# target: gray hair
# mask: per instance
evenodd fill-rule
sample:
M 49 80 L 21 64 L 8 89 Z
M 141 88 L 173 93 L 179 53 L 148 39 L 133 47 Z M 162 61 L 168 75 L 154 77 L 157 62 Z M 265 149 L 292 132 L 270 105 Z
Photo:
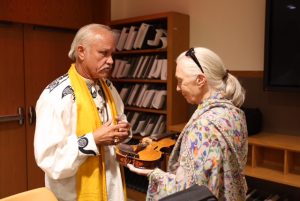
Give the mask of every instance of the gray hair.
M 196 57 L 200 63 L 203 69 L 205 77 L 206 77 L 208 85 L 212 91 L 221 91 L 225 94 L 225 98 L 232 101 L 235 106 L 240 107 L 243 103 L 245 99 L 245 91 L 236 77 L 229 73 L 225 67 L 222 60 L 217 54 L 210 50 L 206 48 L 200 47 L 196 47 L 198 48 L 194 48 Z M 184 62 L 184 69 L 183 69 L 186 73 L 192 77 L 195 77 L 202 73 L 200 69 L 193 60 L 189 56 L 185 56 L 186 52 L 182 52 L 177 58 L 176 62 Z
M 75 61 L 77 57 L 77 53 L 76 50 L 79 45 L 84 45 L 88 43 L 94 36 L 96 30 L 106 30 L 111 31 L 111 28 L 108 26 L 100 24 L 90 24 L 84 26 L 78 30 L 74 38 L 69 51 L 68 56 L 71 60 Z

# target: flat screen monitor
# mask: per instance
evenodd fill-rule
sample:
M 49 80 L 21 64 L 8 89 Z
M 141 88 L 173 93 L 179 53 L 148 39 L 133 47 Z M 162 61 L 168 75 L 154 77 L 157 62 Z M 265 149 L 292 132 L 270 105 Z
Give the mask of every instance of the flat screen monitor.
M 265 39 L 264 72 L 264 89 L 269 90 L 295 90 L 300 91 L 300 0 L 267 0 L 266 4 Z

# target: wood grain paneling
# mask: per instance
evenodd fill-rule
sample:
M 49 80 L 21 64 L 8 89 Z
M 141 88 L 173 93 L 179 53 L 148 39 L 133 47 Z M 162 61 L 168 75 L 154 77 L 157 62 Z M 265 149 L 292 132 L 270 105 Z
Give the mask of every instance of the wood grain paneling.
M 0 51 L 0 116 L 17 115 L 17 108 L 20 107 L 25 108 L 24 99 L 24 79 L 23 56 L 23 30 L 22 25 L 8 23 L 6 24 L 0 24 L 0 42 L 1 46 Z M 26 144 L 25 125 L 19 125 L 17 121 L 12 122 L 0 122 L 0 156 L 1 160 L 0 165 L 0 198 L 19 192 L 26 190 L 27 186 L 26 170 Z
M 66 74 L 71 64 L 71 60 L 67 56 L 71 43 L 76 32 L 60 29 L 53 29 L 31 26 L 25 26 L 24 35 L 25 81 L 26 99 L 25 97 L 27 115 L 29 111 L 30 106 L 34 107 L 39 96 L 44 88 L 52 81 L 61 75 Z M 44 185 L 44 174 L 37 166 L 34 157 L 33 144 L 35 124 L 31 124 L 27 121 L 26 131 L 27 135 L 27 150 L 28 172 L 27 171 L 28 179 L 28 189 L 40 187 Z
M 25 0 L 1 0 L 0 11 L 0 20 L 5 21 L 10 21 L 23 23 L 57 27 L 72 28 L 76 29 L 82 26 L 93 22 L 102 23 L 107 23 L 110 18 L 110 0 L 62 0 L 64 1 L 56 0 Z

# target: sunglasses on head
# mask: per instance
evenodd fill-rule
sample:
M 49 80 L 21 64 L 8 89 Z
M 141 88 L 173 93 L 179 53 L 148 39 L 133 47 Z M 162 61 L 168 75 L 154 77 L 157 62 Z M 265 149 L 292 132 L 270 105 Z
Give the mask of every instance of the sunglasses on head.
M 201 66 L 199 61 L 198 60 L 195 55 L 195 51 L 194 48 L 190 48 L 185 54 L 185 56 L 189 56 L 191 59 L 192 57 L 192 59 L 197 65 L 200 69 L 203 74 L 204 72 L 202 66 Z

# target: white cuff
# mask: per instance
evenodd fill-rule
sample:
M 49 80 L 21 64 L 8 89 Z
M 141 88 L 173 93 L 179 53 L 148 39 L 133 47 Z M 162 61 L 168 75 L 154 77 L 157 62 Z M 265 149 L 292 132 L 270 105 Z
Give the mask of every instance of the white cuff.
M 94 140 L 92 133 L 88 133 L 88 134 L 82 136 L 78 138 L 78 142 L 79 152 L 80 155 L 90 155 L 94 156 L 99 155 L 99 151 L 97 146 Z

